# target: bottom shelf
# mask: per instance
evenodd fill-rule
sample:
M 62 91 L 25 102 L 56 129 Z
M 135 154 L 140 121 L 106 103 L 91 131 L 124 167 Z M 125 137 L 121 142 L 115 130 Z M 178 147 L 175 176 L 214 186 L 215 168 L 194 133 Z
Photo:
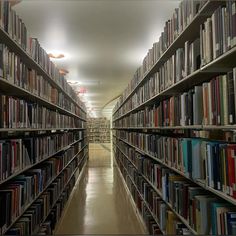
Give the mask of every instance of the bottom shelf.
M 52 234 L 60 218 L 64 208 L 72 192 L 76 182 L 75 174 L 79 171 L 79 175 L 80 177 L 83 170 L 87 160 L 88 153 L 86 150 L 81 156 L 81 157 L 78 163 L 77 159 L 77 155 L 72 159 L 70 165 L 63 171 L 61 173 L 47 188 L 46 190 L 42 192 L 41 196 L 37 199 L 35 201 L 19 219 L 7 233 L 11 235 L 48 235 Z
M 69 203 L 72 195 L 73 195 L 74 186 L 80 181 L 81 177 L 82 176 L 87 163 L 87 156 L 88 152 L 86 152 L 84 156 L 71 176 L 71 179 L 79 169 L 80 172 L 79 175 L 76 181 L 76 178 L 75 181 L 71 190 L 69 194 L 67 195 L 66 200 L 62 205 L 63 205 L 63 207 L 59 206 L 59 212 L 57 208 L 56 211 L 56 218 L 55 222 L 52 221 L 50 217 L 51 212 L 50 211 L 47 217 L 46 216 L 44 223 L 38 228 L 41 229 L 34 234 L 38 234 L 42 235 L 42 234 L 46 235 L 55 234 L 56 231 L 61 221 Z M 63 191 L 62 191 L 57 200 L 58 201 L 55 201 L 54 205 L 51 210 L 52 212 L 53 210 L 59 200 L 63 197 L 64 190 L 66 189 L 66 185 Z M 68 183 L 66 184 L 69 184 L 69 180 Z
M 67 200 L 66 204 L 63 209 L 61 216 L 55 227 L 55 228 L 52 233 L 54 234 L 52 235 L 57 235 L 57 233 L 59 229 L 59 227 L 65 216 L 68 209 L 68 207 L 70 204 L 75 188 L 73 188 L 73 189 L 68 200 Z M 78 176 L 76 181 L 75 186 L 80 182 L 83 175 L 88 161 L 88 157 L 87 157 L 83 165 L 82 164 L 82 169 L 80 171 L 79 176 Z M 88 153 L 88 152 L 84 155 L 86 156 Z
M 125 172 L 126 170 L 126 175 L 130 180 L 136 191 L 136 195 L 128 186 L 127 180 L 125 180 L 124 176 L 116 159 L 115 157 L 114 159 L 117 165 L 118 170 L 120 174 L 126 190 L 131 199 L 132 204 L 137 214 L 139 219 L 142 224 L 144 229 L 145 229 L 145 234 L 156 235 L 164 234 L 163 233 L 160 229 L 156 219 L 151 211 L 149 207 L 146 203 L 142 195 L 138 190 L 134 184 L 127 171 L 123 165 Z
M 143 227 L 143 232 L 144 234 L 148 234 L 148 231 L 146 225 L 138 208 L 137 207 L 132 195 L 128 187 L 127 186 L 126 182 L 120 170 L 120 168 L 119 168 L 117 163 L 116 162 L 117 167 L 118 171 L 120 175 L 126 191 L 130 198 L 131 202 L 132 205 L 134 209 L 136 214 L 137 214 L 138 218 L 141 223 Z M 115 158 L 115 163 L 116 161 L 116 160 Z

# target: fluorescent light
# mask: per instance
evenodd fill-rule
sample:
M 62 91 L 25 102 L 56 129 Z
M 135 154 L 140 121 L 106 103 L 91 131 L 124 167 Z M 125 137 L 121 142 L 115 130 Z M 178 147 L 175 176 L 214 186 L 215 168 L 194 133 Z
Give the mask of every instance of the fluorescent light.
M 65 55 L 61 53 L 50 53 L 47 55 L 51 58 L 56 59 L 60 59 L 65 57 Z

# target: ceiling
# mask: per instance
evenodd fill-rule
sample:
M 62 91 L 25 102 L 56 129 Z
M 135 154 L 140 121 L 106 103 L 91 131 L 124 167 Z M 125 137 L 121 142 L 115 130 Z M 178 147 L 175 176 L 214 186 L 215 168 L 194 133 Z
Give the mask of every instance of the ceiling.
M 157 41 L 164 26 L 165 21 L 172 15 L 174 8 L 178 6 L 179 1 L 175 0 L 84 0 L 23 0 L 14 7 L 25 23 L 32 37 L 36 37 L 48 53 L 53 52 L 63 53 L 65 58 L 55 60 L 56 64 L 61 68 L 67 69 L 69 73 L 66 77 L 68 81 L 75 81 L 79 82 L 79 86 L 87 90 L 83 98 L 87 101 L 87 106 L 93 109 L 93 114 L 99 116 L 103 111 L 103 115 L 110 116 L 114 102 L 107 104 L 121 94 L 132 77 L 136 69 L 141 63 L 149 48 L 152 47 L 153 42 Z

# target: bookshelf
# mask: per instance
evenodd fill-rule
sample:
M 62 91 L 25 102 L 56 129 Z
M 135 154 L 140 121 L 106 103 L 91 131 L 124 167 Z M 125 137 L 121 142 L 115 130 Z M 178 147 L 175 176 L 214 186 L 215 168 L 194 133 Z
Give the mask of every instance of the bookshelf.
M 223 234 L 227 235 L 235 234 L 236 224 L 232 217 L 236 214 L 235 175 L 235 146 L 236 100 L 235 92 L 236 85 L 235 52 L 235 1 L 184 1 L 174 11 L 172 18 L 167 21 L 158 42 L 154 43 L 144 60 L 142 65 L 136 71 L 133 78 L 121 96 L 113 111 L 113 149 L 116 162 L 150 234 Z
M 54 230 L 75 183 L 77 178 L 81 176 L 88 157 L 88 141 L 86 127 L 87 120 L 85 107 L 59 70 L 50 60 L 46 52 L 40 45 L 37 39 L 31 37 L 24 23 L 10 6 L 9 1 L 1 1 L 0 6 L 2 10 L 0 18 L 0 124 L 0 205 L 1 210 L 0 223 L 0 234 L 30 235 L 35 234 L 53 234 Z
M 109 143 L 110 141 L 110 120 L 109 120 L 106 118 L 101 117 L 99 118 L 88 118 L 87 123 L 87 130 L 89 141 L 89 142 L 94 143 Z

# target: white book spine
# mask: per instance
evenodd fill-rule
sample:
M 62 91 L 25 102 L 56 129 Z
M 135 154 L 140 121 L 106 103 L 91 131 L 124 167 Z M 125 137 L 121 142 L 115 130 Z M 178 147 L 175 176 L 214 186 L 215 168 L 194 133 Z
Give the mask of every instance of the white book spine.
M 212 125 L 213 123 L 213 116 L 212 107 L 212 103 L 211 88 L 211 84 L 209 83 L 207 84 L 208 90 L 208 109 L 209 121 L 209 125 Z
M 227 52 L 226 51 L 226 32 L 225 25 L 226 11 L 225 13 L 226 9 L 224 8 L 221 9 L 222 12 L 221 17 L 222 15 L 222 19 L 220 19 L 222 24 L 222 32 L 223 46 L 223 53 Z
M 216 16 L 215 11 L 212 16 L 212 39 L 213 53 L 213 59 L 217 58 L 216 57 L 216 32 L 215 17 Z

